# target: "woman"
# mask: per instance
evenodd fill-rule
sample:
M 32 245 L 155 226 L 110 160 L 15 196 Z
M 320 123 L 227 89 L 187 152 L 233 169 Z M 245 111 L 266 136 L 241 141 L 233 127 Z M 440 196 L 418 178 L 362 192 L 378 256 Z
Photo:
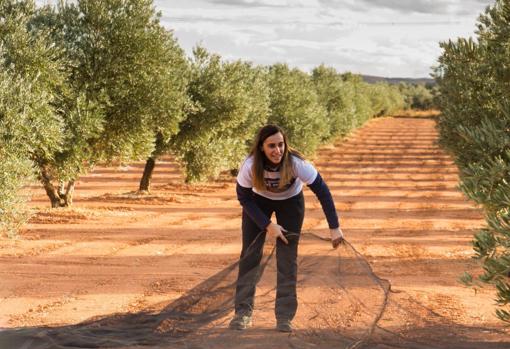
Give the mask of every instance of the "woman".
M 302 191 L 303 183 L 306 183 L 319 199 L 329 225 L 333 247 L 337 247 L 343 240 L 343 234 L 340 228 L 333 199 L 327 186 L 313 165 L 305 161 L 300 153 L 288 146 L 287 137 L 280 127 L 273 125 L 266 125 L 260 129 L 248 157 L 241 166 L 237 179 L 237 196 L 243 208 L 242 219 L 242 236 L 243 240 L 235 298 L 235 315 L 228 326 L 232 329 L 243 330 L 250 326 L 257 278 L 266 234 L 276 240 L 277 276 L 277 290 L 275 306 L 275 312 L 277 323 L 277 330 L 284 332 L 292 332 L 292 321 L 297 309 L 296 283 L 297 277 L 297 247 L 304 216 L 304 199 Z M 273 223 L 270 218 L 274 211 L 277 223 Z

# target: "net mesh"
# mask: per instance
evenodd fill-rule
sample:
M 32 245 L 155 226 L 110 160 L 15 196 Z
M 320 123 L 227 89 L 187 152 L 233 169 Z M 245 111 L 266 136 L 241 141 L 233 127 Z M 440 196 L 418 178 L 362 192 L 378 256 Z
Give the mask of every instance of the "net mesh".
M 69 349 L 78 348 L 226 348 L 346 348 L 405 348 L 409 349 L 436 348 L 477 348 L 477 342 L 464 337 L 468 331 L 483 333 L 486 339 L 490 334 L 487 330 L 453 324 L 440 315 L 422 305 L 405 293 L 392 291 L 390 282 L 377 276 L 365 258 L 347 240 L 335 250 L 320 235 L 310 232 L 303 232 L 300 239 L 300 246 L 306 245 L 306 255 L 299 255 L 297 289 L 299 308 L 293 323 L 295 329 L 291 335 L 275 332 L 274 307 L 276 277 L 275 246 L 267 242 L 259 271 L 253 318 L 254 326 L 246 331 L 228 330 L 228 324 L 233 314 L 235 288 L 238 270 L 238 262 L 232 264 L 193 288 L 172 303 L 155 306 L 159 310 L 125 314 L 118 314 L 92 319 L 78 324 L 55 327 L 30 327 L 18 329 L 5 329 L 0 332 L 0 348 L 42 349 L 55 348 Z M 493 349 L 508 348 L 508 343 L 483 343 L 480 347 Z

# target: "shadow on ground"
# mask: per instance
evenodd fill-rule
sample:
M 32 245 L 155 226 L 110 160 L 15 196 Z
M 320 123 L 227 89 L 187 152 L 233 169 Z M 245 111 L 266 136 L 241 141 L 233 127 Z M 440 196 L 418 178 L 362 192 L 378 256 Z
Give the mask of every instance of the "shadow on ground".
M 466 326 L 453 323 L 418 302 L 404 292 L 393 293 L 389 282 L 376 276 L 367 262 L 350 244 L 346 244 L 336 251 L 318 244 L 316 250 L 299 259 L 300 275 L 298 293 L 315 292 L 317 303 L 301 305 L 307 308 L 306 314 L 317 312 L 312 318 L 295 318 L 296 330 L 290 335 L 276 332 L 273 327 L 264 321 L 243 332 L 228 330 L 227 325 L 232 312 L 234 291 L 238 263 L 232 264 L 195 287 L 178 299 L 166 305 L 160 304 L 152 310 L 94 318 L 78 324 L 53 327 L 43 326 L 0 330 L 0 348 L 46 349 L 113 348 L 155 347 L 160 348 L 313 348 L 354 348 L 459 349 L 472 348 L 497 349 L 510 348 L 510 340 L 496 342 L 505 333 L 500 330 Z M 275 277 L 273 251 L 266 251 L 258 276 L 264 284 Z M 267 292 L 260 292 L 257 304 L 266 304 L 275 297 L 270 286 Z M 311 245 L 320 238 L 309 233 L 301 238 Z M 404 325 L 409 318 L 413 318 L 412 327 Z

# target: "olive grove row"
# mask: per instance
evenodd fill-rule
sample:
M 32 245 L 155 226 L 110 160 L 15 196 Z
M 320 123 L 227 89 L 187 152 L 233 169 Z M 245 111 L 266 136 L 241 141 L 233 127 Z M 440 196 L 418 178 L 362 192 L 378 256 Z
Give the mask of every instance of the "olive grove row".
M 497 291 L 498 317 L 510 323 L 510 123 L 510 0 L 498 0 L 479 17 L 475 39 L 471 38 L 442 43 L 443 52 L 435 73 L 440 94 L 438 102 L 442 112 L 438 120 L 441 143 L 452 153 L 460 170 L 461 188 L 466 195 L 485 209 L 487 225 L 476 234 L 473 243 L 477 257 L 481 260 L 484 271 L 477 279 L 467 273 L 463 278 L 464 282 L 478 286 L 487 283 L 495 286 Z
M 405 99 L 400 88 L 383 83 L 372 84 L 364 83 L 359 76 L 348 73 L 341 74 L 322 64 L 309 73 L 280 64 L 257 66 L 245 61 L 227 61 L 199 46 L 195 48 L 192 57 L 188 59 L 171 32 L 162 26 L 152 0 L 93 0 L 61 1 L 55 6 L 36 7 L 33 0 L 0 0 L 0 231 L 15 231 L 23 221 L 24 201 L 19 190 L 35 178 L 42 184 L 53 207 L 71 206 L 75 180 L 99 162 L 148 160 L 140 184 L 140 190 L 149 190 L 153 167 L 160 156 L 170 153 L 181 163 L 187 182 L 200 181 L 214 178 L 222 171 L 236 168 L 246 154 L 248 146 L 258 128 L 267 123 L 277 123 L 288 132 L 292 145 L 306 154 L 313 154 L 319 145 L 346 134 L 372 117 L 390 113 L 405 107 Z

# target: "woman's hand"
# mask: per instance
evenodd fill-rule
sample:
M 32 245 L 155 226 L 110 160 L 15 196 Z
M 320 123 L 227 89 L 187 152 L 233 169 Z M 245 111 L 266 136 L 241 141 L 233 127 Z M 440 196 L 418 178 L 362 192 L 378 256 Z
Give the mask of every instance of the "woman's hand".
M 269 235 L 275 239 L 279 238 L 280 239 L 286 244 L 288 244 L 288 241 L 284 235 L 283 232 L 287 232 L 284 228 L 277 224 L 271 223 L 267 226 L 266 230 Z
M 332 246 L 336 249 L 340 244 L 344 242 L 344 236 L 342 230 L 339 228 L 335 228 L 337 229 L 330 229 L 331 239 Z

